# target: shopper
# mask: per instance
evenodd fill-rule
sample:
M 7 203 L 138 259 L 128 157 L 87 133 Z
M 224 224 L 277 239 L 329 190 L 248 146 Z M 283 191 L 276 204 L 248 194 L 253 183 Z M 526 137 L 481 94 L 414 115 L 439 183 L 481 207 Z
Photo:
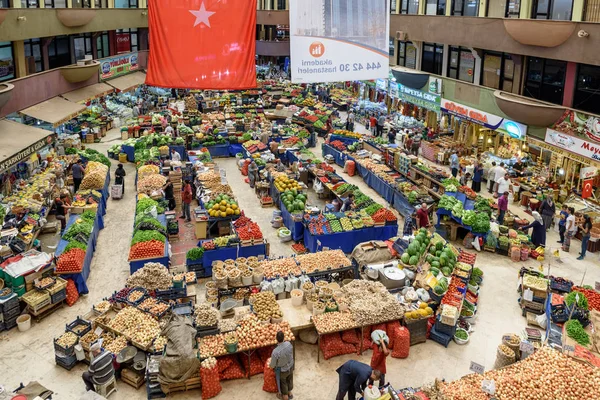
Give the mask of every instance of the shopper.
M 184 180 L 184 186 L 182 196 L 182 207 L 183 207 L 181 219 L 185 219 L 186 223 L 191 221 L 191 214 L 190 207 L 192 200 L 192 190 L 191 185 L 189 180 Z
M 479 193 L 481 190 L 481 182 L 483 175 L 483 167 L 479 161 L 475 163 L 471 187 L 474 192 Z
M 72 174 L 74 186 L 74 194 L 78 192 L 81 183 L 85 174 L 85 171 L 81 160 L 79 160 L 74 164 L 73 164 L 71 168 L 72 170 Z
M 374 135 L 376 134 L 377 119 L 375 116 L 375 114 L 371 114 L 370 119 L 370 130 L 373 136 Z
M 353 193 L 349 193 L 347 197 L 343 202 L 342 209 L 341 207 L 341 212 L 349 211 L 353 209 L 354 207 L 354 197 L 355 197 Z
M 66 218 L 68 207 L 67 209 L 68 196 L 64 193 L 60 195 L 60 197 L 55 199 L 55 218 L 60 221 L 61 227 L 61 237 L 66 225 Z
M 174 197 L 174 192 L 173 185 L 169 177 L 166 181 L 162 188 L 165 198 L 168 202 L 168 207 L 169 211 L 173 211 L 176 207 L 176 203 Z
M 411 151 L 413 155 L 418 156 L 419 151 L 421 143 L 421 135 L 419 134 L 415 134 L 413 139 L 411 147 Z
M 557 243 L 563 244 L 565 237 L 566 225 L 566 221 L 568 217 L 569 213 L 568 212 L 568 207 L 565 205 L 563 205 L 561 211 L 560 210 L 559 231 L 560 239 Z
M 495 183 L 495 181 L 496 163 L 492 161 L 492 166 L 493 167 L 488 170 L 487 178 L 488 186 L 488 192 L 492 195 Z
M 123 164 L 119 163 L 117 168 L 115 171 L 115 184 L 117 185 L 121 185 L 122 187 L 123 195 L 124 191 L 124 178 L 126 175 L 126 173 L 123 167 Z
M 493 190 L 496 197 L 498 193 L 503 193 L 503 191 L 499 190 L 498 185 L 498 181 L 507 174 L 507 173 L 504 167 L 505 164 L 502 161 L 500 164 L 495 170 L 494 183 L 495 181 L 494 190 Z
M 427 207 L 427 204 L 423 202 L 420 208 L 416 211 L 417 217 L 417 229 L 424 228 L 429 228 L 430 224 L 429 217 L 429 211 Z
M 387 118 L 383 115 L 380 115 L 377 121 L 377 125 L 376 136 L 381 137 L 383 133 L 383 129 L 386 119 Z
M 332 119 L 331 115 L 330 115 L 327 120 L 326 125 L 326 133 L 328 133 L 332 131 L 333 129 L 332 123 Z
M 461 186 L 468 186 L 469 179 L 470 181 L 471 179 L 471 174 L 470 172 L 466 172 L 464 175 L 463 173 L 459 181 L 459 182 Z
M 575 214 L 574 216 L 575 211 L 573 207 L 568 207 L 568 216 L 566 220 L 566 235 L 563 243 L 562 250 L 569 253 L 571 240 L 575 235 L 577 231 L 577 227 L 575 219 Z
M 373 370 L 370 366 L 355 360 L 350 360 L 346 362 L 336 370 L 339 376 L 339 387 L 336 400 L 343 400 L 348 393 L 348 400 L 355 400 L 357 392 L 362 397 L 368 381 L 370 378 L 374 381 L 380 379 L 381 373 L 379 370 Z
M 256 163 L 253 159 L 249 165 L 248 168 L 248 175 L 250 187 L 252 190 L 255 186 L 255 182 L 257 178 L 258 172 L 258 167 Z
M 138 118 L 140 114 L 140 109 L 137 103 L 133 106 L 132 111 L 132 115 L 134 118 Z
M 407 215 L 405 219 L 405 221 L 403 229 L 403 235 L 406 236 L 411 236 L 413 235 L 415 230 L 416 230 L 416 224 L 417 214 L 415 210 L 411 215 Z
M 264 130 L 260 135 L 260 140 L 263 144 L 267 145 L 269 141 L 270 137 L 268 130 Z
M 411 152 L 412 152 L 412 146 L 413 140 L 411 136 L 408 136 L 404 143 L 405 149 L 406 151 Z
M 396 140 L 396 131 L 394 128 L 390 128 L 388 132 L 388 142 L 391 144 L 395 144 Z
M 511 190 L 511 181 L 509 176 L 507 172 L 502 177 L 497 180 L 497 186 L 496 195 L 498 195 L 501 193 L 507 192 Z
M 181 160 L 181 156 L 173 147 L 171 150 L 171 160 L 176 162 L 180 162 Z
M 373 351 L 371 360 L 370 365 L 372 369 L 380 371 L 380 376 L 378 386 L 381 387 L 385 385 L 386 363 L 386 358 L 390 353 L 383 338 L 380 338 L 380 344 L 373 343 L 372 348 Z M 369 379 L 369 385 L 373 385 L 374 381 L 373 379 Z
M 551 227 L 552 223 L 556 210 L 556 206 L 551 197 L 548 194 L 540 206 L 539 210 L 542 216 L 546 230 L 549 231 Z
M 99 342 L 97 342 L 91 345 L 90 350 L 93 356 L 87 371 L 82 374 L 82 378 L 86 386 L 86 391 L 95 391 L 95 385 L 102 385 L 107 383 L 114 377 L 113 356 L 112 352 L 107 351 L 103 351 Z
M 354 131 L 354 126 L 355 116 L 353 111 L 351 109 L 350 111 L 347 118 L 346 125 L 346 130 L 352 132 Z
M 576 259 L 583 260 L 585 257 L 589 240 L 591 235 L 591 230 L 593 226 L 590 216 L 586 213 L 584 216 L 584 222 L 581 227 L 582 231 L 582 244 L 580 256 Z
M 293 371 L 294 367 L 293 348 L 292 344 L 288 341 L 284 341 L 284 333 L 281 331 L 277 331 L 276 338 L 278 343 L 271 355 L 270 368 L 274 369 L 279 378 L 279 384 L 280 392 L 283 400 L 293 399 L 292 389 L 293 391 Z
M 450 157 L 450 164 L 451 172 L 453 177 L 456 178 L 459 170 L 459 159 L 456 150 L 453 150 L 452 154 Z
M 530 224 L 519 228 L 520 230 L 525 231 L 532 227 L 531 241 L 535 247 L 541 246 L 545 246 L 546 238 L 546 231 L 542 217 L 537 211 L 533 211 L 532 216 L 534 217 L 534 221 Z
M 505 214 L 508 209 L 508 200 L 509 192 L 507 191 L 503 193 L 503 194 L 498 200 L 498 208 L 499 212 L 497 220 L 498 224 L 502 225 L 504 221 Z

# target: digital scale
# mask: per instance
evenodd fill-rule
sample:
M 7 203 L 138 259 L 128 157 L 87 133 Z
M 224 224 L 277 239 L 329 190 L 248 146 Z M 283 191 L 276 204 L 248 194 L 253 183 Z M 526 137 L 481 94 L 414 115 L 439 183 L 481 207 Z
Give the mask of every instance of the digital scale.
M 406 283 L 406 275 L 402 269 L 398 268 L 398 260 L 391 260 L 384 263 L 367 264 L 364 268 L 367 277 L 371 280 L 379 280 L 388 290 L 400 288 L 404 287 Z

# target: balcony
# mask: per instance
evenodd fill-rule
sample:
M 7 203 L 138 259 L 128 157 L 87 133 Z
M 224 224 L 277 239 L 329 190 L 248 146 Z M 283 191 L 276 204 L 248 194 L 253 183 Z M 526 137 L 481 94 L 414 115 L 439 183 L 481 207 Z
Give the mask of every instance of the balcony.
M 290 41 L 265 41 L 257 40 L 256 43 L 256 54 L 260 56 L 272 56 L 276 57 L 281 56 L 290 56 Z
M 5 14 L 4 22 L 0 24 L 0 37 L 4 41 L 13 41 L 24 40 L 32 38 L 47 37 L 88 32 L 94 32 L 128 28 L 143 28 L 148 27 L 147 9 L 8 9 L 2 10 Z
M 527 55 L 596 65 L 600 64 L 600 53 L 595 51 L 600 45 L 600 24 L 580 22 L 521 19 L 482 18 L 475 17 L 410 15 L 391 15 L 390 31 L 392 37 L 399 31 L 407 34 L 407 40 L 449 44 L 479 49 L 493 50 L 513 54 Z M 588 37 L 579 37 L 578 32 L 582 30 L 588 33 Z

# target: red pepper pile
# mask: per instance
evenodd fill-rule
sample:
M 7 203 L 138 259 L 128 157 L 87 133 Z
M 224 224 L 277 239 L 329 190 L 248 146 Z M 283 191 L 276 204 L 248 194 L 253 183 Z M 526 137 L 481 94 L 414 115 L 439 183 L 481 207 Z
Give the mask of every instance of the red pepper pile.
M 347 148 L 345 144 L 342 141 L 336 140 L 329 143 L 331 146 L 340 151 L 345 151 Z
M 371 218 L 376 222 L 386 222 L 384 221 L 392 222 L 397 220 L 396 216 L 393 213 L 393 212 L 385 208 L 381 208 L 372 215 Z
M 308 252 L 308 251 L 304 245 L 300 243 L 298 243 L 291 246 L 294 251 L 298 254 L 302 254 Z
M 236 231 L 240 240 L 259 240 L 263 238 L 263 235 L 258 224 L 254 222 L 250 221 L 242 227 L 236 228 Z
M 457 257 L 457 261 L 468 264 L 472 266 L 475 264 L 476 256 L 478 256 L 474 253 L 470 253 L 465 251 L 461 251 Z
M 84 250 L 77 248 L 72 248 L 67 252 L 60 255 L 57 262 L 57 266 L 55 271 L 61 273 L 78 273 L 82 272 L 86 253 Z
M 572 289 L 572 291 L 577 291 L 583 293 L 586 297 L 588 301 L 588 308 L 591 309 L 595 310 L 600 311 L 600 293 L 599 293 L 594 290 L 589 289 L 585 289 L 581 287 L 576 287 L 575 285 Z
M 165 244 L 163 242 L 156 240 L 150 240 L 150 241 L 135 243 L 130 249 L 129 258 L 130 260 L 161 257 L 164 256 L 164 248 Z

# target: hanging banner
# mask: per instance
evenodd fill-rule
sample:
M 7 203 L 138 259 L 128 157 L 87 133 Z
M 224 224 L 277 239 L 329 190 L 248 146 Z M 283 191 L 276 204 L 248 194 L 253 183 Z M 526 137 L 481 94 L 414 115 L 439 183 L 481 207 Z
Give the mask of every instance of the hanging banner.
M 139 69 L 138 58 L 138 52 L 134 53 L 131 53 L 124 55 L 112 57 L 101 60 L 100 68 L 101 70 L 101 79 L 104 80 L 126 74 L 135 71 Z
M 556 131 L 549 128 L 546 131 L 545 142 L 557 147 L 564 149 L 570 152 L 596 161 L 600 161 L 600 144 L 596 144 L 579 138 Z
M 585 167 L 580 169 L 580 179 L 584 180 L 586 179 L 590 179 L 594 178 L 597 174 L 598 170 L 596 167 Z
M 588 179 L 584 181 L 583 181 L 581 198 L 585 199 L 591 197 L 593 193 L 594 188 L 593 187 L 593 179 Z
M 351 2 L 343 1 L 301 0 L 289 0 L 290 27 L 291 73 L 293 83 L 305 83 L 368 80 L 388 77 L 390 48 L 389 44 L 390 4 L 389 0 L 355 0 Z
M 441 109 L 448 113 L 478 124 L 490 129 L 495 130 L 508 135 L 513 138 L 521 140 L 525 140 L 527 131 L 527 126 L 517 122 L 464 105 L 442 98 L 441 101 Z
M 50 145 L 55 139 L 55 135 L 53 134 L 47 136 L 28 146 L 17 153 L 1 161 L 0 162 L 0 173 L 2 173 L 19 163 L 25 161 L 32 155 L 36 153 L 40 150 L 46 146 Z
M 552 130 L 569 135 L 592 139 L 592 141 L 600 143 L 600 118 L 596 116 L 586 114 L 573 111 L 574 110 L 565 110 L 563 115 L 551 128 Z
M 405 101 L 420 107 L 436 112 L 440 112 L 441 97 L 436 94 L 424 92 L 416 89 L 411 88 L 401 84 L 398 84 L 399 98 Z
M 130 34 L 128 33 L 117 33 L 116 36 L 116 41 L 117 47 L 116 45 L 117 54 L 126 53 L 127 53 L 131 51 L 131 43 Z

